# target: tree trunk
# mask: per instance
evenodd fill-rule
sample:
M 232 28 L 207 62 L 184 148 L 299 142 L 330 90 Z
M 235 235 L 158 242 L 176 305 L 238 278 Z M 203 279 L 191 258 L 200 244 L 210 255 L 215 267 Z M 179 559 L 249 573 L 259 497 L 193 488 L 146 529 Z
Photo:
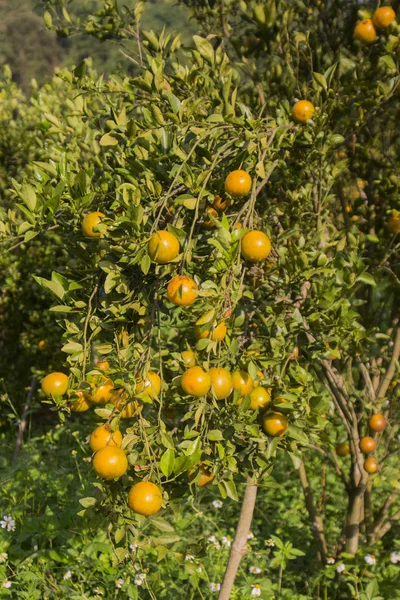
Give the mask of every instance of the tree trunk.
M 312 530 L 318 549 L 318 557 L 321 562 L 326 563 L 327 553 L 327 549 L 323 521 L 316 508 L 306 473 L 304 462 L 301 461 L 298 471 L 305 499 L 306 506 L 311 523 Z
M 229 600 L 231 592 L 236 576 L 239 565 L 242 558 L 247 553 L 247 537 L 250 530 L 257 494 L 257 485 L 252 478 L 248 478 L 245 491 L 239 520 L 236 531 L 223 581 L 219 595 L 217 600 Z
M 346 525 L 346 552 L 355 555 L 358 549 L 361 511 L 363 506 L 364 487 L 360 487 L 353 490 L 350 494 Z
M 12 459 L 12 462 L 15 462 L 18 456 L 23 440 L 23 435 L 26 428 L 28 418 L 28 414 L 32 401 L 36 386 L 37 380 L 36 376 L 32 377 L 28 394 L 21 418 L 19 421 L 18 433 L 15 447 Z

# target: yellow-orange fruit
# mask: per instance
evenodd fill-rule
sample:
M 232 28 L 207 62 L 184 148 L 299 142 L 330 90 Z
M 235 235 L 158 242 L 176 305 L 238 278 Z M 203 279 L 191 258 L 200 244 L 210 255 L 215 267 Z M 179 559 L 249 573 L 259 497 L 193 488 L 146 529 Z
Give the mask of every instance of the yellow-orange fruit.
M 381 414 L 374 414 L 369 418 L 368 425 L 370 430 L 376 432 L 381 432 L 385 430 L 386 426 L 386 421 L 385 417 Z
M 258 408 L 263 408 L 271 403 L 271 388 L 266 389 L 265 387 L 258 386 L 250 392 L 250 406 L 254 411 Z
M 375 458 L 371 457 L 370 457 L 365 460 L 364 465 L 364 469 L 370 474 L 371 474 L 375 473 L 378 469 L 378 464 Z
M 375 439 L 369 436 L 366 436 L 361 439 L 359 444 L 360 450 L 364 453 L 368 454 L 374 452 L 376 448 L 376 443 Z
M 310 101 L 304 100 L 300 100 L 293 105 L 292 110 L 292 116 L 295 121 L 299 123 L 305 123 L 313 117 L 315 110 L 314 105 Z
M 122 433 L 118 430 L 112 432 L 109 427 L 105 425 L 101 425 L 94 430 L 90 436 L 89 441 L 90 447 L 94 453 L 108 445 L 114 446 L 121 447 L 122 441 Z
M 82 391 L 78 390 L 75 393 L 77 398 L 73 398 L 70 405 L 71 412 L 84 412 L 88 410 L 91 406 L 90 396 L 86 393 Z
M 373 16 L 373 23 L 375 27 L 380 30 L 388 27 L 393 21 L 396 17 L 396 13 L 391 6 L 385 6 L 378 8 L 375 12 Z
M 343 442 L 336 447 L 336 454 L 339 456 L 344 457 L 349 455 L 350 453 L 350 447 L 348 443 Z
M 68 388 L 68 377 L 66 374 L 59 372 L 54 372 L 49 374 L 43 379 L 41 384 L 43 392 L 48 396 L 63 396 L 67 392 Z
M 225 183 L 225 191 L 233 197 L 242 197 L 246 195 L 250 192 L 252 185 L 252 177 L 245 171 L 241 169 L 230 172 L 226 178 Z
M 160 509 L 162 505 L 162 494 L 159 487 L 151 482 L 139 482 L 130 489 L 128 496 L 128 506 L 135 512 L 142 515 L 147 516 L 157 513 Z
M 194 280 L 187 276 L 175 276 L 169 283 L 167 287 L 167 299 L 174 304 L 180 306 L 188 306 L 194 303 L 198 296 L 198 287 Z
M 372 19 L 365 19 L 358 23 L 355 28 L 354 33 L 354 37 L 359 41 L 364 44 L 370 44 L 374 42 L 377 38 L 377 34 Z
M 267 235 L 261 231 L 253 230 L 245 234 L 241 241 L 241 255 L 246 260 L 255 263 L 265 260 L 269 255 L 271 251 L 271 242 Z
M 194 352 L 189 350 L 185 350 L 187 351 L 182 351 L 181 356 L 185 367 L 191 367 L 195 366 L 197 362 L 196 360 L 196 356 Z
M 251 392 L 254 388 L 254 384 L 253 380 L 249 374 L 243 370 L 239 370 L 234 372 L 232 377 L 234 390 L 240 390 L 241 395 L 242 397 Z
M 100 232 L 95 230 L 101 221 L 105 216 L 103 213 L 96 211 L 90 213 L 85 216 L 82 222 L 82 230 L 83 234 L 87 237 L 95 238 L 101 236 Z
M 277 437 L 283 436 L 286 431 L 288 427 L 288 422 L 286 417 L 282 413 L 276 412 L 271 412 L 266 414 L 263 420 L 263 427 L 265 432 L 270 436 Z
M 160 230 L 152 235 L 148 243 L 148 254 L 153 261 L 159 264 L 165 264 L 173 260 L 178 256 L 180 249 L 180 245 L 176 236 L 166 230 Z
M 222 400 L 226 398 L 231 394 L 233 387 L 233 382 L 232 377 L 229 371 L 223 368 L 210 368 L 209 374 L 211 381 L 211 391 L 214 397 L 218 400 Z
M 97 451 L 93 459 L 93 466 L 97 474 L 101 477 L 107 480 L 115 479 L 121 477 L 128 470 L 128 460 L 122 449 L 116 446 L 108 445 Z
M 198 366 L 194 366 L 185 371 L 183 375 L 181 380 L 181 384 L 182 388 L 186 394 L 197 397 L 203 396 L 209 392 L 211 387 L 211 381 L 209 373 L 205 372 L 202 368 Z

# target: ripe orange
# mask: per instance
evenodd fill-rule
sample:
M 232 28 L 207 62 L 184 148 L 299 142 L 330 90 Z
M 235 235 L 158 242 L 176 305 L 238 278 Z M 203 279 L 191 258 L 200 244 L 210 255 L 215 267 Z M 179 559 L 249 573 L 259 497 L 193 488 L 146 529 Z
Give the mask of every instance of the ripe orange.
M 271 388 L 266 389 L 266 388 L 259 386 L 252 390 L 250 394 L 250 398 L 251 402 L 250 407 L 254 410 L 267 406 L 271 401 Z
M 110 365 L 108 361 L 104 359 L 99 359 L 95 364 L 96 369 L 106 372 L 110 369 Z
M 336 448 L 336 453 L 338 456 L 345 457 L 349 455 L 350 453 L 350 447 L 348 443 L 344 442 L 342 443 L 340 443 Z
M 54 372 L 47 375 L 42 381 L 42 389 L 44 393 L 48 396 L 63 396 L 68 389 L 68 377 L 64 373 L 58 372 Z
M 39 350 L 44 350 L 47 345 L 47 341 L 45 340 L 40 340 L 37 346 Z
M 374 452 L 376 448 L 376 443 L 375 439 L 369 436 L 364 436 L 360 441 L 360 442 L 359 446 L 361 451 L 367 454 Z
M 107 445 L 121 447 L 122 441 L 122 434 L 118 429 L 113 433 L 107 425 L 101 425 L 94 430 L 90 436 L 89 440 L 89 444 L 92 451 L 96 452 Z
M 377 432 L 381 432 L 385 430 L 386 426 L 386 421 L 385 417 L 381 414 L 373 414 L 370 418 L 368 422 L 369 427 L 371 431 Z
M 371 457 L 370 457 L 365 460 L 364 464 L 364 468 L 367 472 L 367 473 L 371 474 L 375 473 L 378 469 L 378 464 L 375 458 Z
M 114 387 L 113 381 L 105 376 L 97 376 L 94 382 L 90 382 L 90 384 L 94 390 L 92 393 L 90 398 L 92 403 L 97 404 L 105 404 L 111 400 L 112 394 Z
M 375 12 L 373 16 L 373 25 L 378 29 L 384 29 L 388 27 L 393 21 L 396 17 L 396 13 L 391 6 L 385 6 L 378 8 Z
M 276 412 L 270 412 L 265 415 L 263 422 L 263 427 L 265 432 L 269 435 L 275 437 L 279 436 L 283 436 L 286 431 L 288 427 L 288 422 L 286 417 L 282 413 Z
M 208 393 L 211 387 L 211 379 L 209 373 L 205 372 L 202 368 L 198 366 L 194 366 L 185 371 L 183 375 L 181 380 L 181 384 L 182 388 L 186 394 L 193 396 L 198 397 L 202 396 Z
M 93 465 L 96 472 L 99 476 L 107 480 L 115 479 L 124 475 L 128 468 L 128 460 L 123 450 L 116 446 L 108 445 L 97 451 L 93 459 Z
M 265 260 L 271 252 L 271 242 L 267 235 L 261 231 L 253 230 L 245 234 L 241 241 L 241 254 L 244 259 L 254 263 Z
M 85 236 L 93 238 L 100 237 L 101 235 L 99 231 L 94 231 L 94 230 L 105 216 L 103 213 L 95 211 L 97 212 L 92 212 L 87 214 L 84 218 L 82 222 L 82 231 Z
M 387 223 L 387 227 L 390 232 L 396 234 L 396 233 L 400 233 L 400 216 L 398 216 L 392 215 L 389 219 Z
M 305 100 L 300 100 L 295 103 L 292 108 L 292 116 L 295 121 L 299 123 L 304 123 L 311 119 L 314 115 L 315 109 L 314 105 L 309 101 Z
M 176 236 L 166 230 L 160 230 L 152 235 L 148 243 L 148 254 L 153 261 L 159 264 L 165 264 L 171 261 L 177 257 L 180 251 L 180 245 Z
M 141 379 L 137 381 L 136 390 L 136 395 L 141 396 L 147 395 L 153 398 L 157 398 L 160 394 L 161 390 L 161 379 L 158 374 L 152 371 L 148 371 L 147 375 L 144 381 Z
M 196 483 L 199 487 L 203 487 L 210 483 L 210 482 L 214 480 L 215 476 L 207 471 L 202 469 L 200 473 L 200 480 Z
M 371 44 L 377 39 L 377 35 L 372 19 L 365 19 L 358 23 L 355 28 L 354 33 L 354 37 L 359 41 L 364 44 Z
M 189 350 L 185 350 L 187 351 L 182 351 L 181 356 L 185 367 L 191 367 L 195 366 L 197 362 L 196 360 L 196 356 L 194 352 Z
M 236 170 L 229 173 L 225 180 L 225 191 L 233 197 L 242 197 L 246 195 L 250 192 L 252 185 L 252 179 L 250 175 L 245 171 L 240 169 L 241 170 Z
M 223 368 L 211 368 L 209 372 L 211 383 L 211 391 L 213 396 L 218 400 L 222 400 L 226 398 L 231 394 L 233 387 L 233 382 L 232 377 L 229 371 Z
M 71 411 L 76 412 L 85 412 L 91 407 L 90 396 L 86 393 L 79 390 L 74 393 L 76 393 L 76 398 L 72 400 L 70 407 Z
M 128 496 L 128 506 L 135 512 L 142 515 L 147 516 L 157 513 L 160 509 L 162 505 L 162 494 L 160 488 L 152 482 L 139 482 L 130 489 Z
M 253 380 L 249 374 L 243 370 L 239 370 L 234 372 L 232 377 L 233 381 L 233 386 L 234 390 L 240 390 L 242 397 L 251 392 L 254 388 L 254 384 Z
M 121 418 L 126 419 L 131 418 L 140 414 L 143 409 L 143 404 L 139 402 L 135 401 L 126 404 L 124 408 L 121 412 L 121 414 L 120 412 Z
M 216 195 L 213 203 L 212 206 L 216 211 L 220 212 L 224 212 L 231 204 L 231 200 L 228 198 L 223 199 L 220 195 Z
M 195 328 L 195 334 L 197 339 L 201 339 L 210 338 L 211 340 L 219 342 L 223 340 L 227 332 L 227 328 L 224 322 L 222 320 L 218 325 L 216 321 L 212 321 L 213 311 L 211 310 L 206 313 L 200 318 L 196 321 Z
M 180 306 L 188 306 L 194 303 L 198 295 L 197 293 L 198 287 L 194 280 L 187 276 L 175 276 L 169 283 L 167 287 L 167 299 L 174 304 Z
M 218 212 L 212 207 L 208 207 L 206 210 L 206 214 L 204 218 L 203 226 L 210 229 L 216 226 L 215 223 L 211 217 L 212 217 L 217 220 L 219 216 Z

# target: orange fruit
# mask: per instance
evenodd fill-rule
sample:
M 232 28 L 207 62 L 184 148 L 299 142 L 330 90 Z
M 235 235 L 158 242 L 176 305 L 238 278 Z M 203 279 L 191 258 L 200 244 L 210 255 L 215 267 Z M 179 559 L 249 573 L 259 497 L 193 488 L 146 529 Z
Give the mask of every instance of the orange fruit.
M 396 13 L 391 6 L 385 6 L 378 8 L 375 12 L 373 16 L 373 25 L 378 29 L 384 29 L 388 27 L 393 21 L 396 17 Z
M 250 407 L 254 410 L 267 406 L 271 401 L 271 388 L 266 389 L 266 388 L 260 386 L 253 389 L 250 393 L 250 398 L 251 402 Z
M 211 381 L 209 373 L 205 372 L 202 368 L 198 366 L 194 366 L 185 371 L 182 377 L 181 382 L 181 386 L 185 393 L 192 396 L 199 397 L 204 395 L 208 393 L 211 387 Z
M 68 389 L 68 376 L 63 373 L 59 372 L 54 372 L 47 375 L 42 381 L 41 387 L 44 393 L 48 396 L 63 396 Z
M 350 447 L 348 443 L 344 442 L 342 443 L 340 443 L 336 448 L 336 453 L 338 456 L 345 457 L 349 455 L 350 453 Z
M 232 377 L 229 371 L 223 368 L 211 368 L 209 372 L 211 383 L 211 392 L 214 397 L 218 400 L 222 400 L 227 398 L 231 394 L 233 387 L 233 382 Z
M 85 412 L 91 407 L 90 396 L 86 393 L 79 390 L 75 392 L 76 398 L 71 401 L 70 407 L 71 411 L 76 412 Z
M 271 252 L 271 242 L 267 235 L 261 231 L 253 230 L 245 234 L 241 241 L 241 254 L 244 259 L 254 263 L 265 260 Z
M 216 211 L 220 212 L 224 212 L 231 204 L 231 200 L 228 198 L 223 199 L 220 195 L 216 195 L 213 203 L 212 206 Z
M 253 380 L 249 374 L 243 370 L 239 370 L 234 372 L 232 377 L 233 381 L 233 386 L 234 390 L 240 390 L 242 397 L 251 392 L 254 388 L 254 384 Z
M 276 412 L 270 412 L 265 415 L 263 422 L 263 427 L 265 432 L 270 436 L 277 437 L 283 436 L 286 431 L 288 427 L 288 422 L 286 417 L 282 413 Z
M 250 192 L 252 185 L 252 178 L 246 171 L 239 169 L 229 173 L 225 180 L 225 191 L 233 197 L 242 197 L 246 195 Z
M 139 402 L 135 401 L 126 404 L 120 414 L 122 419 L 126 419 L 131 418 L 140 414 L 143 409 L 143 404 Z
M 180 306 L 188 306 L 194 303 L 198 295 L 197 293 L 198 287 L 194 280 L 187 276 L 175 276 L 169 283 L 167 287 L 167 299 L 174 304 Z
M 370 418 L 368 422 L 369 429 L 375 432 L 381 432 L 385 430 L 386 426 L 386 421 L 385 417 L 381 414 L 373 414 Z
M 99 476 L 107 480 L 115 479 L 124 475 L 128 468 L 128 460 L 123 450 L 117 446 L 107 445 L 94 454 L 93 463 L 94 469 Z
M 397 234 L 395 233 L 400 233 L 400 216 L 396 216 L 392 215 L 388 220 L 387 225 L 388 230 L 392 233 Z
M 375 458 L 371 457 L 370 457 L 365 460 L 364 464 L 364 468 L 367 472 L 367 473 L 371 474 L 375 473 L 378 469 L 378 464 Z
M 191 367 L 195 366 L 197 362 L 196 360 L 196 356 L 194 352 L 189 350 L 185 350 L 187 351 L 182 351 L 181 356 L 185 367 Z
M 222 321 L 218 324 L 217 322 L 212 320 L 213 315 L 214 311 L 210 310 L 197 320 L 195 326 L 195 334 L 197 339 L 202 339 L 209 338 L 213 341 L 221 342 L 227 333 L 227 328 L 224 322 Z
M 114 387 L 113 381 L 105 376 L 96 376 L 95 381 L 90 383 L 90 384 L 94 390 L 92 393 L 90 398 L 92 403 L 97 404 L 105 404 L 111 400 L 112 394 Z
M 97 212 L 92 212 L 87 214 L 84 218 L 82 222 L 82 230 L 83 234 L 87 237 L 95 238 L 101 236 L 100 232 L 94 230 L 105 216 L 103 213 L 95 211 Z
M 375 439 L 369 436 L 364 436 L 360 441 L 359 447 L 362 452 L 368 454 L 374 452 L 376 448 L 376 443 Z
M 122 441 L 122 433 L 118 430 L 112 432 L 107 425 L 101 425 L 94 430 L 91 434 L 89 440 L 89 444 L 92 451 L 95 452 L 108 445 L 114 446 L 121 447 Z
M 200 473 L 200 480 L 195 484 L 199 486 L 199 487 L 203 487 L 210 483 L 210 482 L 214 480 L 215 476 L 207 471 L 202 469 Z
M 295 121 L 299 123 L 304 123 L 311 119 L 314 115 L 315 109 L 314 105 L 309 101 L 305 100 L 300 100 L 295 103 L 292 108 L 292 116 Z
M 160 488 L 152 482 L 139 482 L 130 489 L 128 496 L 128 506 L 135 512 L 142 515 L 147 516 L 157 513 L 160 509 L 162 505 L 162 494 Z
M 364 44 L 371 44 L 377 39 L 377 35 L 372 19 L 365 19 L 358 23 L 355 28 L 354 33 L 354 37 L 359 41 Z
M 42 340 L 38 342 L 37 348 L 40 350 L 44 350 L 47 345 L 47 341 L 46 340 Z
M 180 245 L 176 236 L 166 230 L 160 230 L 152 235 L 148 243 L 148 253 L 151 259 L 158 264 L 165 264 L 175 259 L 178 255 L 180 251 Z
M 96 369 L 106 372 L 110 369 L 110 365 L 108 361 L 104 359 L 99 359 L 95 364 Z
M 160 394 L 161 390 L 161 379 L 158 374 L 152 371 L 148 371 L 147 375 L 144 381 L 141 379 L 137 381 L 136 390 L 136 395 L 141 396 L 147 395 L 153 398 L 157 398 Z
M 212 217 L 217 220 L 219 216 L 217 211 L 212 207 L 208 207 L 206 210 L 206 214 L 204 218 L 203 226 L 207 228 L 212 228 L 216 226 L 215 223 L 211 217 Z

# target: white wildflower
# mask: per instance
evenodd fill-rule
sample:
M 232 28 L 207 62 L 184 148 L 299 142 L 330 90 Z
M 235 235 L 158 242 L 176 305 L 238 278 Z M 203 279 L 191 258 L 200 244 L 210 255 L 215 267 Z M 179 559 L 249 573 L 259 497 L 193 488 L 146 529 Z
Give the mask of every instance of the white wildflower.
M 326 561 L 327 563 L 327 564 L 331 565 L 335 563 L 335 559 L 332 557 L 328 557 Z
M 343 573 L 346 569 L 345 565 L 342 563 L 341 563 L 336 567 L 336 571 L 339 573 Z
M 0 523 L 0 525 L 3 529 L 7 529 L 7 531 L 15 531 L 15 520 L 10 516 L 5 515 Z
M 250 586 L 252 587 L 251 596 L 261 596 L 261 589 L 259 585 L 257 584 Z
M 250 566 L 249 569 L 249 573 L 254 574 L 260 574 L 262 572 L 261 568 L 254 566 Z
M 223 545 L 227 546 L 229 548 L 231 545 L 231 540 L 230 536 L 224 536 L 221 541 Z
M 72 574 L 73 573 L 69 570 L 64 574 L 63 579 L 65 580 L 69 580 L 71 578 Z
M 247 536 L 248 541 L 249 540 L 254 539 L 254 535 L 250 530 Z
M 220 591 L 221 585 L 218 583 L 211 582 L 210 585 L 210 591 L 212 592 L 216 592 Z
M 120 589 L 120 587 L 121 589 L 124 583 L 124 580 L 120 578 L 118 579 L 117 579 L 115 583 L 116 587 Z
M 395 551 L 390 554 L 390 562 L 394 564 L 397 564 L 399 561 L 400 563 L 400 552 L 396 551 Z
M 376 564 L 376 560 L 375 556 L 371 554 L 366 554 L 368 555 L 364 556 L 364 561 L 369 565 L 374 565 Z
M 138 548 L 139 547 L 138 543 L 132 543 L 128 545 L 130 546 L 129 547 L 132 552 L 135 552 Z
M 190 554 L 186 554 L 185 559 L 185 561 L 194 561 L 195 559 L 194 555 Z
M 3 587 L 6 588 L 10 588 L 12 584 L 7 578 L 3 583 Z
M 103 595 L 103 590 L 101 588 L 97 587 L 94 589 L 94 593 L 97 595 Z
M 134 583 L 138 586 L 143 586 L 146 576 L 144 573 L 141 573 L 137 574 L 134 580 Z
M 220 509 L 218 508 L 222 508 L 223 504 L 223 502 L 221 500 L 217 499 L 213 501 L 212 504 L 214 507 L 215 508 Z
M 271 538 L 269 538 L 269 539 L 265 541 L 265 545 L 268 547 L 275 547 L 275 543 L 273 539 Z
M 8 558 L 8 554 L 4 552 L 0 553 L 0 563 L 1 563 L 5 562 Z

